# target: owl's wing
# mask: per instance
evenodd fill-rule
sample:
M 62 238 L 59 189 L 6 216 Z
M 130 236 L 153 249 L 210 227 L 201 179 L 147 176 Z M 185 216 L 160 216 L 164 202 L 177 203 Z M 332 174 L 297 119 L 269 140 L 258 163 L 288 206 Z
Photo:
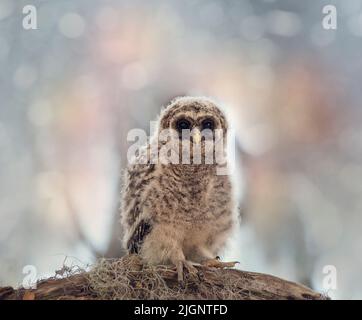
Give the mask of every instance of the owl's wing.
M 144 239 L 146 236 L 151 230 L 151 224 L 145 220 L 142 219 L 138 224 L 134 230 L 134 231 L 130 238 L 127 242 L 127 249 L 129 253 L 139 253 L 140 250 L 142 246 Z
M 123 244 L 129 253 L 138 253 L 145 237 L 152 229 L 152 217 L 149 212 L 145 209 L 145 203 L 149 189 L 148 188 L 154 177 L 155 165 L 146 160 L 147 161 L 139 161 L 142 160 L 147 159 L 147 153 L 149 150 L 149 146 L 148 146 L 141 150 L 140 153 L 134 163 L 128 167 L 126 172 L 122 190 L 121 217 L 121 223 L 124 231 Z

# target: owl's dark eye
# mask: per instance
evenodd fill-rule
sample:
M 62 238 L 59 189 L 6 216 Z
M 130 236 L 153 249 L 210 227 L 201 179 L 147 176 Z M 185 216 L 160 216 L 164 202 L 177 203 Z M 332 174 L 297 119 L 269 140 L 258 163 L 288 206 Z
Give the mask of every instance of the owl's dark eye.
M 215 128 L 215 124 L 213 120 L 211 119 L 206 119 L 202 121 L 201 128 L 202 130 L 206 129 L 213 130 Z
M 191 128 L 191 124 L 190 121 L 189 121 L 185 119 L 179 119 L 176 124 L 177 130 L 180 132 L 182 132 L 182 130 L 190 129 Z

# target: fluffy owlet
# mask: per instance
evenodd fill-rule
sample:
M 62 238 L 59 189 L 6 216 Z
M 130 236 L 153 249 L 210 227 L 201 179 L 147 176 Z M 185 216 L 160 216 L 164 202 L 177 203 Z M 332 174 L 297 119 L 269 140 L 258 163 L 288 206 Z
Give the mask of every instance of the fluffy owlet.
M 147 262 L 153 264 L 171 264 L 177 267 L 179 281 L 183 281 L 183 269 L 189 272 L 196 272 L 195 264 L 217 267 L 232 267 L 236 262 L 220 262 L 217 257 L 233 227 L 235 220 L 235 213 L 230 176 L 217 173 L 221 165 L 216 160 L 218 154 L 226 155 L 226 139 L 228 124 L 224 115 L 215 103 L 205 98 L 181 97 L 174 100 L 162 111 L 158 123 L 158 127 L 150 141 L 140 150 L 132 164 L 128 166 L 123 186 L 121 204 L 121 221 L 124 233 L 123 243 L 129 253 L 137 253 Z M 162 131 L 171 132 L 166 139 L 160 139 Z M 165 156 L 174 155 L 166 161 L 162 161 L 161 153 Z M 162 152 L 162 148 L 167 146 L 169 152 Z M 198 150 L 201 156 L 197 156 L 194 150 Z M 208 154 L 210 159 L 206 160 Z

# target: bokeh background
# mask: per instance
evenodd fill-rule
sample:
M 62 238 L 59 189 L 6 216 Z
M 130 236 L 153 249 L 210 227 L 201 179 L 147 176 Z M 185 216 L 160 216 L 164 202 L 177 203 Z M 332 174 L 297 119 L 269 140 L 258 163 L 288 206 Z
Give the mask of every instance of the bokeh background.
M 321 291 L 324 265 L 334 265 L 337 270 L 337 289 L 327 293 L 333 298 L 362 299 L 362 111 L 361 107 L 362 57 L 362 0 L 335 1 L 231 0 L 226 1 L 204 0 L 174 1 L 107 0 L 103 1 L 85 0 L 22 1 L 0 0 L 0 285 L 20 285 L 24 279 L 23 268 L 27 265 L 35 265 L 38 278 L 51 275 L 65 263 L 90 264 L 99 256 L 114 257 L 122 255 L 118 219 L 120 172 L 126 166 L 127 132 L 134 127 L 149 130 L 149 121 L 155 119 L 161 107 L 178 95 L 207 95 L 222 101 L 231 117 L 238 136 L 237 166 L 244 169 L 243 178 L 235 178 L 240 185 L 248 184 L 240 198 L 241 226 L 223 256 L 239 259 L 241 269 L 264 272 L 301 282 Z M 338 18 L 337 30 L 322 29 L 323 5 L 336 5 Z M 37 30 L 24 30 L 22 8 L 29 3 L 37 8 Z

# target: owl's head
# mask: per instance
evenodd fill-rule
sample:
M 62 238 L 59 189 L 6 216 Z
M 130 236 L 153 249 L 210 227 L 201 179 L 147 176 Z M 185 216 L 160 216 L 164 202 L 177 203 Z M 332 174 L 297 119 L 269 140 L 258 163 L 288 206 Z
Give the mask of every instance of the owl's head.
M 226 136 L 228 127 L 225 115 L 213 101 L 207 98 L 201 97 L 178 97 L 171 102 L 162 113 L 160 119 L 159 128 L 160 130 L 167 129 L 175 129 L 179 134 L 181 140 L 183 130 L 189 130 L 191 133 L 191 142 L 198 143 L 203 136 L 203 132 L 207 139 L 207 133 L 213 132 L 217 129 L 221 129 Z
M 190 142 L 191 146 L 200 146 L 202 155 L 205 156 L 205 151 L 208 141 L 214 143 L 221 140 L 223 141 L 223 146 L 225 146 L 228 127 L 227 121 L 225 115 L 213 101 L 207 98 L 201 97 L 178 97 L 171 102 L 162 112 L 159 121 L 159 133 L 166 130 L 170 130 L 174 132 L 172 139 L 181 145 L 186 141 Z

